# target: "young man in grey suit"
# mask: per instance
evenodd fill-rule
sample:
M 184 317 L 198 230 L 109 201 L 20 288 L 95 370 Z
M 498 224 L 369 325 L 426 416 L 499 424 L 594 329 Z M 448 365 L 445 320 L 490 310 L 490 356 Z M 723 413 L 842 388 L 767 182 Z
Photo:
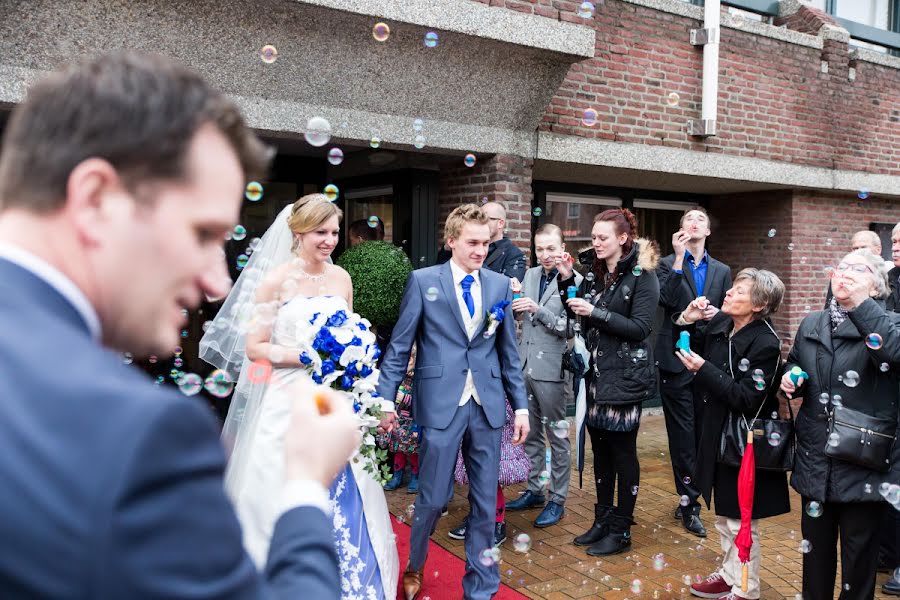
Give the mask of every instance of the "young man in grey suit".
M 0 556 L 0 589 L 4 598 L 309 598 L 338 600 L 340 581 L 326 488 L 361 439 L 351 410 L 340 400 L 321 391 L 324 417 L 315 409 L 310 388 L 299 389 L 297 407 L 287 429 L 284 462 L 288 485 L 272 506 L 278 513 L 265 572 L 260 573 L 243 548 L 238 521 L 223 488 L 224 455 L 217 424 L 206 404 L 153 384 L 143 372 L 122 364 L 121 351 L 141 356 L 170 354 L 179 343 L 183 309 L 195 309 L 203 296 L 223 296 L 221 266 L 223 236 L 237 223 L 245 181 L 263 173 L 268 154 L 243 121 L 235 105 L 195 74 L 160 57 L 119 52 L 73 66 L 33 85 L 8 122 L 0 159 L 0 379 L 3 383 L 0 424 L 0 537 L 7 542 Z
M 695 467 L 703 407 L 702 403 L 696 400 L 692 390 L 692 376 L 676 356 L 672 321 L 696 298 L 703 295 L 710 301 L 704 320 L 711 319 L 718 311 L 731 284 L 730 268 L 710 256 L 706 249 L 706 241 L 711 232 L 709 215 L 701 206 L 684 211 L 679 228 L 672 236 L 673 253 L 661 259 L 657 271 L 660 288 L 660 302 L 664 315 L 655 350 L 660 372 L 660 387 L 676 490 L 682 498 L 675 512 L 675 517 L 681 520 L 685 530 L 699 537 L 706 537 L 706 530 L 700 518 L 699 490 L 695 481 Z
M 520 298 L 513 300 L 512 307 L 517 317 L 523 321 L 519 349 L 529 401 L 530 433 L 524 445 L 531 464 L 527 490 L 517 499 L 506 504 L 506 510 L 523 510 L 539 506 L 544 507 L 533 524 L 540 528 L 557 524 L 563 516 L 571 472 L 570 445 L 567 425 L 564 387 L 565 382 L 562 360 L 571 331 L 557 287 L 558 274 L 555 266 L 565 251 L 562 231 L 555 224 L 544 224 L 535 233 L 535 256 L 539 265 L 528 270 L 525 275 Z M 551 449 L 551 464 L 549 470 L 549 498 L 546 504 L 540 475 L 545 467 L 545 433 Z M 576 272 L 576 286 L 580 285 L 582 277 Z
M 414 600 L 422 590 L 422 577 L 429 541 L 442 510 L 452 495 L 453 473 L 460 443 L 470 484 L 469 495 L 471 511 L 466 534 L 466 570 L 462 583 L 466 600 L 488 600 L 498 591 L 500 582 L 498 564 L 480 560 L 479 554 L 492 548 L 500 452 L 501 430 L 505 422 L 507 397 L 515 411 L 514 443 L 523 443 L 529 431 L 527 403 L 512 314 L 509 278 L 482 267 L 490 241 L 488 218 L 479 206 L 469 203 L 452 210 L 445 223 L 445 237 L 453 255 L 447 263 L 413 271 L 408 279 L 397 322 L 380 371 L 378 389 L 381 398 L 394 398 L 406 370 L 413 341 L 417 346 L 412 414 L 420 429 L 420 480 L 410 541 L 410 559 L 402 579 L 406 600 Z M 385 402 L 388 414 L 381 427 L 389 432 L 395 422 L 391 403 Z

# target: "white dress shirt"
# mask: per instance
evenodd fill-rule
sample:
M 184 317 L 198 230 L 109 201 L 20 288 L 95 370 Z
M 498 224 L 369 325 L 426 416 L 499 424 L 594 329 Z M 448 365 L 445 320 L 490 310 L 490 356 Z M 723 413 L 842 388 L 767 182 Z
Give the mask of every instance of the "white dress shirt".
M 0 243 L 0 257 L 28 271 L 49 285 L 69 302 L 85 322 L 92 338 L 99 343 L 101 336 L 101 324 L 96 311 L 88 299 L 75 283 L 58 269 L 41 258 L 17 246 Z M 278 502 L 278 514 L 299 506 L 310 506 L 319 508 L 327 515 L 331 514 L 328 491 L 321 483 L 311 480 L 291 480 L 286 482 Z

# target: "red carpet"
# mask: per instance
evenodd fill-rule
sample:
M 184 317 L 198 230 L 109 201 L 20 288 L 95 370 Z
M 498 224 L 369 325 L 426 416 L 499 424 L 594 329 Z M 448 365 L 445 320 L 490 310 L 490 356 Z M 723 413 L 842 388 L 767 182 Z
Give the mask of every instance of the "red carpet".
M 439 546 L 433 541 L 429 541 L 429 551 L 423 577 L 423 586 L 419 596 L 419 600 L 458 600 L 463 597 L 462 586 L 462 579 L 465 572 L 465 562 L 450 552 Z M 410 527 L 397 521 L 395 517 L 391 520 L 396 539 L 401 568 L 401 579 L 398 589 L 398 599 L 403 600 L 402 583 L 402 571 L 408 561 Z M 498 593 L 494 596 L 494 600 L 519 600 L 528 598 L 505 585 L 501 583 Z

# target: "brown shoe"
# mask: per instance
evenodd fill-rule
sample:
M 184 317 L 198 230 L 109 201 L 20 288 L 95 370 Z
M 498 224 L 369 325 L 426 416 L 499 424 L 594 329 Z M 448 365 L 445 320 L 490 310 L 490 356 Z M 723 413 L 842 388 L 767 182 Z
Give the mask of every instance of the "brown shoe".
M 407 569 L 403 575 L 403 589 L 406 600 L 415 600 L 420 592 L 422 583 L 422 570 L 417 571 Z

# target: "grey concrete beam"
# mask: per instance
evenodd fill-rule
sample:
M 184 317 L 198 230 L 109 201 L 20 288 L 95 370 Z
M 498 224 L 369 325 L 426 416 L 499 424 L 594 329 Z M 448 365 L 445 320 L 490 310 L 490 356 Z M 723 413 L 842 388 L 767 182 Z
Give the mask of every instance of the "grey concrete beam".
M 539 132 L 536 159 L 558 163 L 571 163 L 654 173 L 689 176 L 739 182 L 746 188 L 746 184 L 757 184 L 763 187 L 793 187 L 852 192 L 865 188 L 880 196 L 900 196 L 900 177 L 857 171 L 828 169 L 778 161 L 639 144 L 607 141 L 569 136 L 562 136 Z
M 372 17 L 377 19 L 410 24 L 468 35 L 581 57 L 593 58 L 595 54 L 595 30 L 590 27 L 496 7 L 490 7 L 467 0 L 293 0 L 299 3 L 334 9 Z

